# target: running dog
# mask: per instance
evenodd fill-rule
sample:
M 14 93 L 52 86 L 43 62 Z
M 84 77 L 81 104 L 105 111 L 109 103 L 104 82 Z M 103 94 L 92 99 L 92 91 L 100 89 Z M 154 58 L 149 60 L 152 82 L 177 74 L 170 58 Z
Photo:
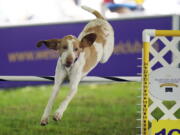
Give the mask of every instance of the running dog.
M 70 85 L 70 89 L 69 93 L 65 99 L 60 105 L 54 115 L 53 120 L 57 121 L 61 119 L 65 110 L 72 99 L 76 93 L 81 79 L 89 73 L 99 62 L 102 63 L 106 63 L 112 54 L 114 47 L 114 32 L 112 27 L 99 12 L 86 6 L 82 6 L 83 9 L 95 15 L 96 19 L 93 20 L 88 23 L 78 37 L 78 38 L 72 35 L 68 35 L 60 39 L 56 39 L 42 40 L 37 43 L 37 47 L 44 45 L 48 48 L 58 51 L 60 56 L 57 62 L 55 73 L 55 79 L 53 89 L 47 105 L 42 116 L 40 124 L 44 126 L 44 125 L 48 124 L 48 118 L 54 101 L 60 89 L 60 86 L 67 77 L 68 77 Z

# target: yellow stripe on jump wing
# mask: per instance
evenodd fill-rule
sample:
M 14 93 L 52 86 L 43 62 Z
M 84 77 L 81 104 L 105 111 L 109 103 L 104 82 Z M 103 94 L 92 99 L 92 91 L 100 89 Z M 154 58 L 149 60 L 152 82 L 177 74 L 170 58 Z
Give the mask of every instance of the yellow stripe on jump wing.
M 180 30 L 156 30 L 155 32 L 155 36 L 180 36 Z
M 142 107 L 143 111 L 142 118 L 143 118 L 142 125 L 142 134 L 144 135 L 148 135 L 148 104 L 149 104 L 148 102 L 149 98 L 148 93 L 149 95 L 149 59 L 150 43 L 148 42 L 144 42 L 143 45 L 144 50 L 143 55 L 143 102 L 142 100 L 143 104 L 143 109 Z

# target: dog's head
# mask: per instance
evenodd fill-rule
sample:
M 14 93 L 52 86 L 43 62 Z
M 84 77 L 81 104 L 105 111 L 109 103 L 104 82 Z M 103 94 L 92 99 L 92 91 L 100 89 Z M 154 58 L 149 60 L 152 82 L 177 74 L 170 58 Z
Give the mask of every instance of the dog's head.
M 81 41 L 80 41 L 74 36 L 70 35 L 66 36 L 61 39 L 56 39 L 42 40 L 37 43 L 37 47 L 41 47 L 43 45 L 50 49 L 56 50 L 58 51 L 61 58 L 61 60 L 62 64 L 66 67 L 71 67 L 75 62 L 78 58 L 81 51 L 83 51 L 84 48 L 93 45 L 93 44 L 96 39 L 96 34 L 92 33 L 90 33 L 83 37 Z

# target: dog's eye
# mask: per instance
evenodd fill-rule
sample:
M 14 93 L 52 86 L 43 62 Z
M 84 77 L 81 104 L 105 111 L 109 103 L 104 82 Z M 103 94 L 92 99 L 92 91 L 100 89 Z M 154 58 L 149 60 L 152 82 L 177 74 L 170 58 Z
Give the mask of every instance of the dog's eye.
M 78 51 L 78 48 L 74 48 L 74 51 Z
M 67 46 L 63 46 L 63 49 L 66 50 L 67 50 Z

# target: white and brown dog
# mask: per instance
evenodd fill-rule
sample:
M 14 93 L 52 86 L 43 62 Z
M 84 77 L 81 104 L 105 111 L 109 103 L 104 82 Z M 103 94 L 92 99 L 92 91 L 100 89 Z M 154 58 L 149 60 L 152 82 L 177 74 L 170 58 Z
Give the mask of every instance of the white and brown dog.
M 48 123 L 48 119 L 54 100 L 58 93 L 60 86 L 65 78 L 68 77 L 70 82 L 70 91 L 68 95 L 65 99 L 61 104 L 55 113 L 53 119 L 56 121 L 61 119 L 65 110 L 77 91 L 80 80 L 90 72 L 99 62 L 104 63 L 107 61 L 112 54 L 114 47 L 114 32 L 112 27 L 104 18 L 100 13 L 86 6 L 82 6 L 82 8 L 94 14 L 97 18 L 88 23 L 80 34 L 78 38 L 74 37 L 76 36 L 68 35 L 60 39 L 52 39 L 40 41 L 36 44 L 38 48 L 44 44 L 47 48 L 56 50 L 59 52 L 60 58 L 58 59 L 55 74 L 55 80 L 52 93 L 50 97 L 47 105 L 42 116 L 41 125 L 45 125 Z

